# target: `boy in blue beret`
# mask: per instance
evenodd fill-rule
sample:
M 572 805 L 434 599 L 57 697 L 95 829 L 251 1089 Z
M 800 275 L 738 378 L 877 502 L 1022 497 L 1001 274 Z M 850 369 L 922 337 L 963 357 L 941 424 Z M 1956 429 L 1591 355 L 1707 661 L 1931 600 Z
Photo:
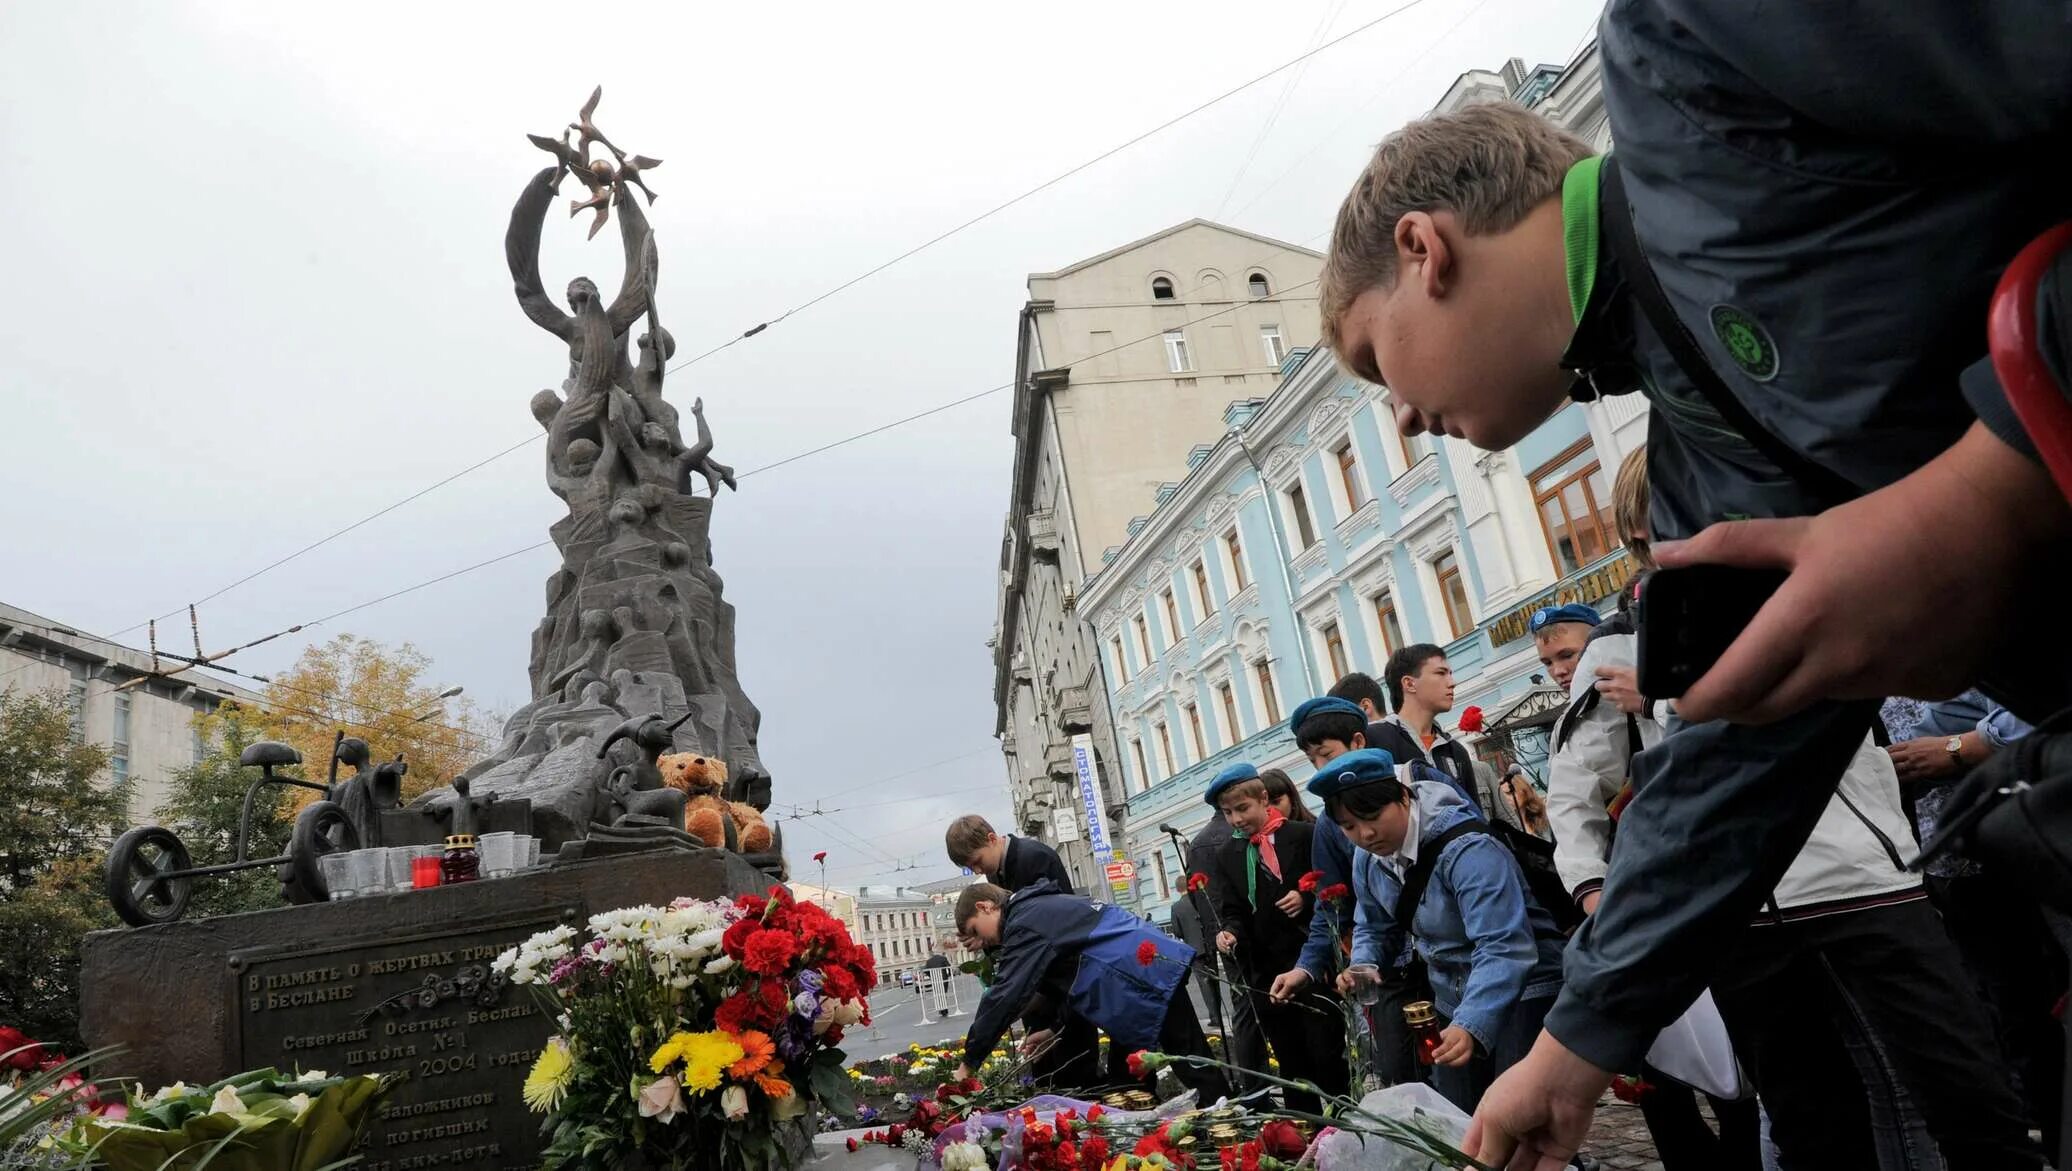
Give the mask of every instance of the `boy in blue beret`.
M 1231 827 L 1233 838 L 1215 857 L 1211 886 L 1219 922 L 1216 946 L 1236 960 L 1244 995 L 1251 997 L 1283 1078 L 1309 1081 L 1328 1094 L 1345 1095 L 1349 1085 L 1342 1010 L 1322 988 L 1305 995 L 1273 999 L 1260 995 L 1269 981 L 1295 963 L 1310 932 L 1315 906 L 1314 894 L 1301 889 L 1301 878 L 1312 869 L 1312 825 L 1288 820 L 1270 805 L 1266 787 L 1253 765 L 1237 764 L 1223 770 L 1208 786 L 1204 798 Z M 1291 1110 L 1317 1114 L 1322 1104 L 1315 1094 L 1284 1089 L 1284 1101 Z
M 1398 967 L 1413 953 L 1423 959 L 1443 1028 L 1433 1060 L 1433 1085 L 1464 1110 L 1473 1111 L 1484 1088 L 1529 1050 L 1561 985 L 1562 933 L 1533 898 L 1510 851 L 1491 835 L 1489 826 L 1448 783 L 1403 774 L 1387 752 L 1359 748 L 1325 763 L 1308 785 L 1356 847 L 1352 886 L 1356 902 L 1353 964 Z M 1324 973 L 1299 970 L 1276 982 L 1276 992 L 1292 992 L 1324 979 Z M 1349 971 L 1338 977 L 1340 993 L 1351 995 L 1356 982 Z

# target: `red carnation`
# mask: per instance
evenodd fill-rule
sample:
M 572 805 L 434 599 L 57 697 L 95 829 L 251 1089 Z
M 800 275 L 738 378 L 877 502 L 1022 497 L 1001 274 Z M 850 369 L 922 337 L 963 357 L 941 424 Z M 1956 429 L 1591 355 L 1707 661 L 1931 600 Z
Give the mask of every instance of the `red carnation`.
M 1292 1122 L 1285 1119 L 1276 1119 L 1265 1124 L 1259 1135 L 1259 1141 L 1265 1153 L 1280 1158 L 1299 1157 L 1308 1146 L 1300 1131 Z
M 738 961 L 744 957 L 747 939 L 762 928 L 760 921 L 753 918 L 744 918 L 730 925 L 723 934 L 721 942 L 722 950 L 729 956 Z
M 1637 1104 L 1654 1091 L 1655 1086 L 1640 1078 L 1630 1078 L 1622 1075 L 1614 1078 L 1610 1087 L 1613 1093 L 1620 1101 L 1632 1104 Z
M 831 966 L 822 971 L 824 995 L 836 1000 L 858 999 L 861 994 L 857 979 L 848 968 L 837 966 Z
M 1140 1080 L 1147 1076 L 1147 1071 L 1144 1059 L 1144 1051 L 1139 1050 L 1128 1055 L 1126 1064 L 1131 1077 Z
M 827 857 L 827 851 L 818 851 L 813 856 L 813 861 L 817 863 L 824 863 Z
M 1198 892 L 1206 888 L 1209 884 L 1209 878 L 1205 873 L 1199 872 L 1189 873 L 1186 882 L 1186 889 L 1188 893 Z
M 10 1026 L 0 1026 L 0 1068 L 13 1069 L 26 1072 L 36 1070 L 44 1061 L 42 1054 L 46 1046 L 33 1040 L 20 1030 Z
M 1136 954 L 1137 962 L 1144 967 L 1151 967 L 1159 957 L 1159 950 L 1155 942 L 1147 939 L 1139 943 Z
M 1459 730 L 1463 732 L 1478 732 L 1483 729 L 1484 721 L 1484 715 L 1482 709 L 1477 705 L 1470 705 L 1461 712 L 1457 725 Z
M 796 955 L 796 940 L 787 933 L 766 928 L 754 932 L 748 937 L 742 962 L 747 971 L 765 975 L 781 975 Z
M 1324 902 L 1335 902 L 1349 897 L 1351 892 L 1345 883 L 1336 883 L 1317 891 L 1317 897 Z
M 846 1140 L 846 1147 L 849 1152 L 853 1153 L 858 1151 L 860 1146 L 858 1139 L 855 1137 L 851 1137 Z
M 1089 1123 L 1096 1123 L 1106 1112 L 1105 1107 L 1097 1102 L 1088 1106 L 1085 1117 Z
M 1298 889 L 1305 893 L 1314 893 L 1324 876 L 1321 870 L 1311 870 L 1300 877 L 1298 881 Z
M 1107 1140 L 1103 1137 L 1095 1136 L 1085 1140 L 1080 1147 L 1082 1166 L 1097 1168 L 1105 1166 L 1109 1160 L 1110 1148 Z
M 737 1035 L 751 1028 L 758 1018 L 757 1007 L 749 995 L 744 992 L 728 997 L 720 1003 L 715 1012 L 715 1024 L 717 1028 Z
M 898 1146 L 903 1138 L 907 1128 L 902 1124 L 893 1124 L 886 1132 L 886 1141 L 888 1145 Z
M 1227 1146 L 1219 1150 L 1220 1171 L 1238 1171 L 1238 1148 L 1234 1146 Z

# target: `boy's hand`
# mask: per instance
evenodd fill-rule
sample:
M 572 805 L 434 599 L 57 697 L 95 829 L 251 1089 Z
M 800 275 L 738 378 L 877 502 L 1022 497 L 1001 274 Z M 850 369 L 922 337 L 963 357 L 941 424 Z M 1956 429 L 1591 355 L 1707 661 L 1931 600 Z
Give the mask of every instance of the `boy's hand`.
M 1049 1046 L 1055 1034 L 1053 1029 L 1042 1029 L 1028 1034 L 1020 1044 L 1020 1053 L 1025 1057 L 1032 1057 Z M 962 1080 L 961 1074 L 958 1080 Z
M 1740 521 L 1713 525 L 1689 540 L 1656 545 L 1656 558 L 1665 567 L 1712 564 L 1789 570 L 1789 577 L 1713 667 L 1678 702 L 1679 716 L 1694 723 L 1722 719 L 1755 724 L 1779 719 L 1822 699 L 1871 699 L 1894 695 L 1944 698 L 1965 688 L 2006 633 L 2017 590 L 2033 572 L 2032 554 L 2059 539 L 2066 527 L 2067 507 L 2044 471 L 1975 423 L 1952 448 L 1894 484 L 1812 518 Z
M 1602 696 L 1624 714 L 1637 715 L 1643 711 L 1644 701 L 1637 687 L 1637 673 L 1634 668 L 1622 666 L 1600 666 L 1595 669 L 1596 681 L 1594 686 Z
M 970 1077 L 970 1071 L 968 1065 L 961 1061 L 953 1073 L 953 1080 L 960 1082 L 964 1081 Z
M 1927 737 L 1907 740 L 1892 744 L 1886 749 L 1893 762 L 1898 781 L 1909 784 L 1933 781 L 1954 776 L 1961 772 L 1963 763 L 1960 757 L 1947 751 L 1948 737 Z
M 1311 976 L 1305 969 L 1295 968 L 1276 976 L 1269 990 L 1269 996 L 1275 1003 L 1288 1003 L 1310 983 Z
M 1441 1066 L 1456 1067 L 1464 1065 L 1474 1056 L 1476 1044 L 1471 1034 L 1457 1026 L 1450 1025 L 1441 1031 L 1438 1045 L 1434 1048 L 1433 1063 Z
M 1237 936 L 1226 930 L 1219 933 L 1216 938 L 1216 944 L 1219 950 L 1225 953 L 1230 953 L 1235 950 L 1237 943 Z
M 1587 893 L 1577 900 L 1578 907 L 1586 916 L 1594 913 L 1601 899 L 1603 889 L 1599 888 Z
M 1300 917 L 1303 909 L 1303 895 L 1298 891 L 1290 891 L 1275 902 L 1275 907 L 1285 914 L 1292 918 Z
M 1464 1152 L 1485 1165 L 1539 1171 L 1565 1171 L 1588 1131 L 1598 1098 L 1611 1083 L 1611 1075 L 1586 1062 L 1543 1031 L 1526 1057 L 1497 1078 L 1481 1099 L 1462 1145 Z

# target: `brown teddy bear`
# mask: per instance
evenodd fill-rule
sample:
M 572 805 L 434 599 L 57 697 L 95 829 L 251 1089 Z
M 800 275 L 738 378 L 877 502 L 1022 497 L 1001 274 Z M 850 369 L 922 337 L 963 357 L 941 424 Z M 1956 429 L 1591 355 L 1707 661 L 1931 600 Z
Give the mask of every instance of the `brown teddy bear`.
M 741 802 L 727 802 L 721 796 L 729 772 L 724 761 L 694 753 L 675 753 L 661 755 L 657 762 L 665 785 L 688 794 L 684 818 L 685 831 L 711 847 L 724 846 L 727 820 L 731 817 L 741 853 L 748 854 L 766 853 L 772 843 L 772 834 L 761 813 L 752 806 Z

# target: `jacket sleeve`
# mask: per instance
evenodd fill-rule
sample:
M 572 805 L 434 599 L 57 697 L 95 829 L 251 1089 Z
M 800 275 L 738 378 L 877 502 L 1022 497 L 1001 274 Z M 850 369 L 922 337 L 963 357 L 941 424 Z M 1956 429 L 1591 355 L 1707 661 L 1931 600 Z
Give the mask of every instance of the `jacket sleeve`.
M 1564 884 L 1576 900 L 1602 887 L 1608 866 L 1613 824 L 1607 808 L 1625 782 L 1629 766 L 1629 747 L 1625 714 L 1601 699 L 1585 715 L 1566 715 L 1564 724 L 1556 726 L 1569 737 L 1550 762 L 1547 803 L 1554 841 L 1554 862 Z M 1618 635 L 1592 641 L 1577 665 L 1572 703 L 1594 687 L 1595 668 L 1620 658 L 1606 647 Z
M 1400 956 L 1403 933 L 1394 921 L 1390 909 L 1382 902 L 1388 891 L 1380 869 L 1373 861 L 1355 858 L 1351 868 L 1355 898 L 1354 940 L 1351 961 L 1354 965 L 1367 964 L 1384 968 L 1393 967 Z
M 1485 1053 L 1491 1051 L 1498 1028 L 1519 998 L 1538 959 L 1538 948 L 1528 916 L 1523 882 L 1514 859 L 1500 842 L 1485 834 L 1475 834 L 1448 845 L 1433 878 L 1434 885 L 1444 887 L 1454 901 L 1472 945 L 1470 968 L 1452 1023 L 1471 1034 Z
M 998 953 L 994 983 L 984 991 L 966 1038 L 963 1062 L 974 1071 L 989 1057 L 1007 1029 L 1037 995 L 1042 976 L 1054 957 L 1054 948 L 1047 935 L 1027 927 L 1011 927 Z
M 1635 1069 L 1658 1031 L 1676 1019 L 1709 981 L 1723 955 L 1792 862 L 1822 814 L 1876 714 L 1873 704 L 1827 702 L 1762 727 L 1716 723 L 1680 726 L 1635 761 L 1638 794 L 1620 819 L 1618 854 L 1608 876 L 1601 905 L 1568 943 L 1562 991 L 1545 1025 L 1564 1046 L 1601 1070 Z
M 1319 898 L 1313 906 L 1309 929 L 1297 961 L 1297 966 L 1319 981 L 1327 979 L 1335 968 L 1332 957 L 1336 951 L 1337 916 L 1341 913 Z M 1320 891 L 1333 885 L 1350 883 L 1350 844 L 1336 823 L 1326 819 L 1317 822 L 1313 832 L 1310 867 L 1321 875 L 1319 882 Z
M 1246 854 L 1233 843 L 1218 850 L 1212 862 L 1210 891 L 1215 905 L 1218 921 L 1213 925 L 1216 932 L 1228 931 L 1243 941 L 1251 911 L 1245 895 L 1245 877 L 1243 872 Z
M 2006 709 L 1996 704 L 1975 728 L 1987 745 L 1995 752 L 2001 751 L 2017 740 L 2027 735 L 2033 730 L 2031 726 L 2014 715 Z

